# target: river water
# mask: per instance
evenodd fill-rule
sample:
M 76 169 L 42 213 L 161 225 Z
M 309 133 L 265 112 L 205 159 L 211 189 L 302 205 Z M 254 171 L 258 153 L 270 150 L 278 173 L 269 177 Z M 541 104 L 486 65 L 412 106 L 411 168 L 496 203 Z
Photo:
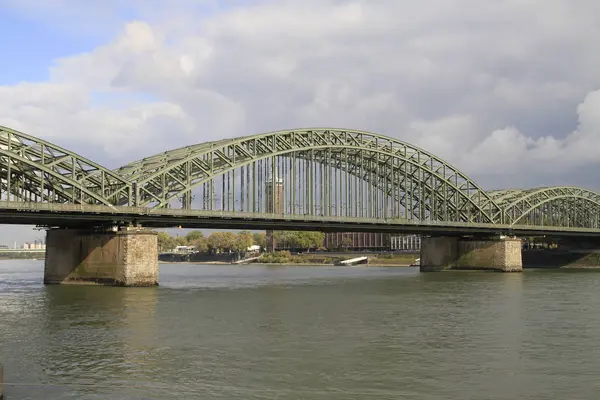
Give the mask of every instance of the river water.
M 8 399 L 311 399 L 400 399 L 598 399 L 600 383 L 600 273 L 580 271 L 527 271 L 521 274 L 470 272 L 418 273 L 414 268 L 161 265 L 160 288 L 125 288 L 42 285 L 43 261 L 0 261 L 0 361 L 5 367 L 5 392 Z

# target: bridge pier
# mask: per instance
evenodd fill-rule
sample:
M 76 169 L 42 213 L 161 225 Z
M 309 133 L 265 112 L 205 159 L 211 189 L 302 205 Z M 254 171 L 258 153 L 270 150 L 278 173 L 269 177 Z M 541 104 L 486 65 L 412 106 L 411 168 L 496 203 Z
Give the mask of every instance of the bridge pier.
M 432 237 L 424 237 L 422 241 L 420 259 L 420 272 L 448 270 L 491 270 L 505 272 L 522 272 L 521 240 L 514 238 L 506 238 L 502 237 L 488 238 Z
M 119 229 L 104 231 L 65 229 L 51 229 L 47 231 L 44 279 L 44 284 L 64 284 L 68 283 L 83 284 L 99 284 L 115 286 L 158 286 L 158 257 L 157 236 L 154 232 L 138 227 L 133 228 L 128 227 Z

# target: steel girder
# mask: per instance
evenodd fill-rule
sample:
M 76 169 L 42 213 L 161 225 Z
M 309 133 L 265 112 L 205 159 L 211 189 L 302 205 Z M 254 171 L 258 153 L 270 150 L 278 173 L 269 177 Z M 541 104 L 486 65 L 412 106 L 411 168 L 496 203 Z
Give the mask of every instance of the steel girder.
M 498 224 L 595 229 L 600 229 L 600 193 L 576 187 L 553 187 L 484 191 L 463 173 L 434 155 L 402 141 L 369 132 L 328 128 L 289 130 L 204 143 L 169 151 L 134 162 L 113 171 L 51 143 L 0 125 L 0 199 L 26 202 L 136 206 L 158 208 L 168 207 L 174 199 L 182 200 L 184 209 L 192 209 L 193 190 L 203 187 L 203 210 L 219 210 L 215 201 L 206 194 L 214 195 L 217 180 L 222 189 L 221 211 L 245 212 L 263 215 L 271 213 L 332 217 L 348 221 L 354 218 L 423 221 L 445 221 L 478 224 Z M 281 194 L 273 189 L 283 176 Z M 265 187 L 271 187 L 271 192 L 265 192 Z
M 48 142 L 12 129 L 0 126 L 0 197 L 6 200 L 11 196 L 22 201 L 104 205 L 121 204 L 131 205 L 132 186 L 129 181 L 116 173 L 74 153 Z
M 513 225 L 527 224 L 547 226 L 593 228 L 600 228 L 600 194 L 590 190 L 576 187 L 543 187 L 539 188 L 510 190 L 501 190 L 489 192 L 490 196 L 504 209 L 507 218 L 507 222 Z
M 128 164 L 118 168 L 113 171 L 123 177 L 127 178 L 134 182 L 150 172 L 178 162 L 206 148 L 217 146 L 221 143 L 223 143 L 234 140 L 232 139 L 218 140 L 220 141 L 205 142 L 176 149 L 163 152 Z
M 388 217 L 407 217 L 413 214 L 428 220 L 500 223 L 502 219 L 502 210 L 491 197 L 463 173 L 438 157 L 407 143 L 388 137 L 368 132 L 352 130 L 320 128 L 316 129 L 287 130 L 208 143 L 175 150 L 144 159 L 115 170 L 135 183 L 136 206 L 166 207 L 172 200 L 190 197 L 194 189 L 241 169 L 241 174 L 249 174 L 248 169 L 254 168 L 257 162 L 275 165 L 283 158 L 293 158 L 294 162 L 286 167 L 292 171 L 296 168 L 302 168 L 301 163 L 306 161 L 310 171 L 315 171 L 312 163 L 320 165 L 321 178 L 307 175 L 311 182 L 321 188 L 311 189 L 310 184 L 305 190 L 323 190 L 327 181 L 327 173 L 322 166 L 340 169 L 376 186 L 378 190 L 392 196 L 397 204 L 390 206 L 404 209 L 404 215 L 389 212 Z M 328 193 L 309 193 L 311 197 L 321 196 L 321 210 Z M 308 213 L 315 213 L 314 201 L 309 200 Z M 303 196 L 298 185 L 294 185 L 295 196 Z M 358 196 L 361 192 L 359 184 L 353 183 Z M 184 208 L 191 208 L 189 198 L 184 204 Z M 378 194 L 369 193 L 372 198 L 377 198 Z M 367 200 L 363 199 L 363 209 Z

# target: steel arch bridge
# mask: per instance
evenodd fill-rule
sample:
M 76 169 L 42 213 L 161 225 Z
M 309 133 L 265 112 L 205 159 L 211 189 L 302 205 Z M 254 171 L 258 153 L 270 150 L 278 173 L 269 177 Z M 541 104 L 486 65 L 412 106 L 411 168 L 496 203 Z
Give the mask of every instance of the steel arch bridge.
M 308 220 L 312 219 L 347 224 L 380 221 L 394 225 L 444 225 L 459 227 L 479 226 L 502 229 L 524 227 L 557 231 L 582 231 L 600 234 L 600 193 L 576 187 L 555 187 L 485 191 L 460 170 L 429 152 L 397 139 L 365 131 L 325 128 L 288 130 L 203 143 L 169 151 L 142 159 L 112 170 L 56 145 L 6 127 L 0 127 L 0 202 L 13 209 L 62 211 L 77 209 L 100 213 L 145 214 L 168 213 L 177 209 L 177 215 L 202 216 L 210 215 L 225 218 Z

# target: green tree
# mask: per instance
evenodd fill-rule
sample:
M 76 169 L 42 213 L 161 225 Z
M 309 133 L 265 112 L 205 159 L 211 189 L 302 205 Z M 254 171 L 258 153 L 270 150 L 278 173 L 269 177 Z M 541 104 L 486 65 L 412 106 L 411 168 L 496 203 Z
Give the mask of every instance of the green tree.
M 279 231 L 275 233 L 276 242 L 282 247 L 293 248 L 311 250 L 309 249 L 322 247 L 324 242 L 325 234 L 321 232 L 293 231 Z
M 290 247 L 289 244 L 289 232 L 285 231 L 276 231 L 272 233 L 278 245 L 279 246 L 286 247 Z M 266 241 L 266 233 L 265 236 L 265 247 L 264 245 L 265 248 L 267 244 Z
M 188 244 L 187 238 L 184 236 L 178 236 L 174 238 L 175 245 L 178 246 L 187 246 Z
M 164 232 L 158 232 L 157 236 L 158 248 L 159 252 L 164 252 L 172 250 L 175 246 L 175 242 L 174 240 L 168 233 Z
M 266 233 L 262 232 L 258 233 L 254 233 L 253 236 L 253 243 L 254 245 L 258 245 L 262 248 L 266 248 L 267 244 Z
M 342 239 L 340 244 L 342 248 L 343 249 L 347 251 L 349 247 L 353 246 L 353 240 L 352 238 L 348 236 L 344 236 Z
M 187 242 L 191 244 L 195 242 L 196 240 L 205 238 L 204 237 L 203 231 L 195 230 L 190 232 L 185 236 L 187 240 Z
M 308 252 L 313 245 L 312 239 L 310 235 L 310 232 L 294 232 L 296 240 L 296 247 L 302 248 L 307 250 Z
M 218 252 L 228 252 L 234 250 L 236 245 L 236 235 L 231 232 L 213 232 L 208 238 L 208 246 L 211 251 Z
M 194 246 L 196 251 L 202 253 L 207 253 L 209 249 L 208 242 L 207 238 L 203 237 L 199 237 L 191 242 L 190 244 Z
M 322 232 L 302 232 L 303 242 L 306 246 L 308 250 L 312 248 L 317 249 L 323 246 L 325 237 L 325 234 Z
M 247 250 L 253 243 L 253 237 L 251 233 L 247 231 L 243 231 L 239 232 L 236 238 L 236 243 L 235 247 L 238 252 L 243 252 Z

